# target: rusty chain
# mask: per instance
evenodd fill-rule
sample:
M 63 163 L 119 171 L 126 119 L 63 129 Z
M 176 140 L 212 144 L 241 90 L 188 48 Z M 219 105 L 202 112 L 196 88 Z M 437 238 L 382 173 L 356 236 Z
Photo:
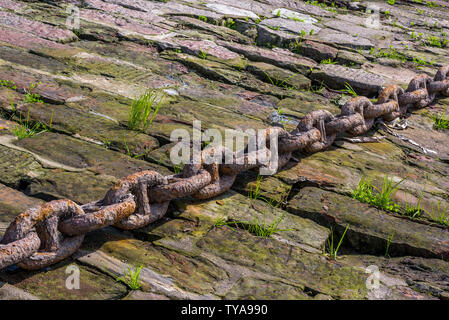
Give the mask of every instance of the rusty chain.
M 244 171 L 265 166 L 257 160 L 262 153 L 270 157 L 269 142 L 267 148 L 253 152 L 233 152 L 224 147 L 212 147 L 202 151 L 200 164 L 186 164 L 181 174 L 164 176 L 154 171 L 142 171 L 121 179 L 108 191 L 103 199 L 80 206 L 69 200 L 55 200 L 27 210 L 15 218 L 6 231 L 0 243 L 0 269 L 15 264 L 26 270 L 37 270 L 58 262 L 73 254 L 81 245 L 86 233 L 111 225 L 121 229 L 129 230 L 141 228 L 161 218 L 165 215 L 171 200 L 191 196 L 197 199 L 209 199 L 228 191 L 232 186 L 238 174 Z M 406 90 L 394 84 L 387 87 L 379 94 L 376 105 L 364 96 L 351 98 L 341 109 L 341 114 L 336 116 L 325 110 L 312 111 L 301 119 L 295 130 L 288 132 L 283 127 L 272 127 L 267 130 L 267 136 L 276 132 L 278 139 L 278 168 L 282 168 L 290 159 L 293 151 L 303 150 L 307 153 L 314 153 L 329 147 L 339 134 L 346 133 L 352 136 L 362 135 L 372 128 L 376 118 L 380 117 L 387 121 L 391 121 L 403 115 L 411 108 L 422 108 L 432 103 L 438 93 L 449 97 L 449 65 L 439 69 L 433 80 L 428 75 L 422 74 L 413 78 Z M 232 161 L 222 164 L 223 157 L 231 155 Z

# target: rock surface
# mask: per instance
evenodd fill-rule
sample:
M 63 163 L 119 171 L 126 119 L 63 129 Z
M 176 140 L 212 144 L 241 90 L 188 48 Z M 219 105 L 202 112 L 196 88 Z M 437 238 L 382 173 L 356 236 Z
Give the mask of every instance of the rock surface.
M 440 66 L 449 65 L 447 38 L 449 30 L 449 8 L 446 2 L 397 1 L 392 6 L 383 1 L 295 1 L 279 0 L 133 1 L 129 0 L 39 1 L 0 0 L 0 235 L 18 214 L 45 201 L 67 198 L 81 204 L 100 199 L 115 181 L 136 171 L 154 170 L 166 176 L 180 169 L 168 159 L 174 144 L 169 137 L 174 129 L 192 130 L 192 120 L 201 120 L 203 129 L 261 129 L 281 121 L 291 130 L 306 113 L 324 108 L 336 116 L 348 98 L 347 83 L 359 94 L 375 98 L 382 87 L 395 82 L 404 88 L 417 73 L 433 75 Z M 144 228 L 126 232 L 110 226 L 87 234 L 81 248 L 72 256 L 41 271 L 27 271 L 13 265 L 0 271 L 0 299 L 114 299 L 137 300 L 200 299 L 449 299 L 449 130 L 437 129 L 433 118 L 448 109 L 449 98 L 439 97 L 427 108 L 406 115 L 406 129 L 374 127 L 364 138 L 379 138 L 378 142 L 357 143 L 340 136 L 329 149 L 309 155 L 297 151 L 286 166 L 273 176 L 259 178 L 254 170 L 239 174 L 231 190 L 216 198 L 201 201 L 185 198 L 172 201 L 164 218 Z M 363 176 L 380 188 L 385 176 L 400 184 L 392 200 L 403 209 L 393 212 L 352 199 L 352 192 Z M 130 130 L 127 123 L 132 100 L 148 89 L 163 97 L 160 111 L 146 130 Z M 140 290 L 132 290 L 115 279 L 128 268 L 143 264 Z M 250 225 L 269 225 L 280 222 L 271 237 L 263 238 L 248 231 Z M 70 290 L 66 285 L 68 266 L 80 271 L 80 290 Z M 373 289 L 366 285 L 372 265 L 380 270 L 380 286 Z M 79 8 L 79 28 L 68 23 L 68 6 L 74 4 Z M 348 226 L 336 259 L 329 254 L 329 241 L 338 241 Z M 17 137 L 21 125 L 29 129 L 38 124 L 39 129 L 28 137 Z M 420 205 L 420 217 L 405 214 L 404 208 Z M 379 20 L 365 9 L 374 4 L 380 8 Z

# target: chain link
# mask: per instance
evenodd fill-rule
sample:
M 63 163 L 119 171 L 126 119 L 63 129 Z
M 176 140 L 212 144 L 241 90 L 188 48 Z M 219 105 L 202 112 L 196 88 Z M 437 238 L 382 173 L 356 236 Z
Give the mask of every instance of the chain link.
M 106 194 L 103 199 L 80 206 L 69 200 L 55 200 L 27 210 L 18 216 L 8 227 L 0 243 L 0 269 L 15 264 L 27 270 L 37 270 L 58 262 L 73 254 L 81 246 L 85 233 L 111 225 L 126 230 L 141 228 L 163 217 L 166 213 L 171 200 L 191 196 L 197 199 L 209 199 L 228 191 L 233 185 L 238 173 L 268 165 L 258 159 L 269 159 L 271 155 L 269 139 L 266 139 L 266 148 L 248 153 L 246 149 L 234 152 L 224 147 L 211 146 L 204 149 L 201 154 L 200 163 L 185 164 L 182 174 L 164 176 L 152 170 L 135 173 L 118 181 Z M 391 121 L 405 114 L 410 108 L 420 108 L 430 105 L 438 93 L 449 97 L 449 65 L 439 69 L 433 80 L 428 75 L 422 74 L 412 79 L 406 90 L 394 84 L 387 87 L 379 94 L 376 105 L 364 96 L 351 98 L 341 109 L 341 114 L 336 116 L 325 110 L 312 111 L 300 120 L 295 130 L 288 132 L 280 127 L 272 127 L 267 130 L 267 137 L 276 132 L 278 139 L 278 169 L 289 162 L 293 151 L 303 150 L 307 153 L 313 153 L 328 148 L 335 140 L 337 136 L 344 133 L 354 136 L 362 135 L 371 129 L 376 119 Z

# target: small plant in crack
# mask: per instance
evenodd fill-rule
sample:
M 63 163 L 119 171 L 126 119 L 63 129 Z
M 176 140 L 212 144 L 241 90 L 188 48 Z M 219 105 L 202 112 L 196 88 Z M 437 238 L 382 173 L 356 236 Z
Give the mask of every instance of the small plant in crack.
M 0 86 L 3 87 L 14 90 L 18 89 L 17 88 L 17 87 L 14 81 L 8 80 L 4 80 L 0 79 Z
M 287 82 L 289 80 L 298 74 L 296 73 L 295 73 L 291 75 L 283 80 L 282 80 L 279 78 L 274 78 L 270 77 L 264 70 L 264 73 L 265 77 L 269 80 L 272 85 L 275 86 L 291 90 L 297 89 L 293 86 L 289 86 Z
M 234 230 L 234 228 L 230 226 L 235 226 L 240 222 L 236 221 L 228 221 L 228 219 L 224 217 L 221 217 L 215 222 L 214 227 L 216 228 L 220 228 L 224 226 L 226 226 L 230 228 L 232 230 Z
M 341 91 L 346 93 L 348 94 L 354 96 L 352 97 L 357 97 L 358 95 L 349 83 L 345 82 L 345 90 Z
M 204 22 L 207 22 L 208 21 L 207 17 L 206 17 L 202 15 L 201 15 L 197 18 L 200 20 Z
M 178 165 L 174 165 L 173 170 L 175 174 L 179 174 L 183 171 L 182 170 L 181 164 L 176 164 Z
M 272 223 L 268 224 L 265 219 L 265 214 L 261 222 L 258 217 L 254 217 L 253 221 L 249 222 L 245 221 L 239 221 L 227 220 L 224 218 L 219 218 L 213 227 L 219 228 L 223 226 L 227 226 L 233 230 L 234 230 L 231 226 L 245 230 L 254 235 L 258 237 L 265 238 L 271 237 L 274 233 L 281 232 L 290 231 L 294 229 L 280 229 L 279 225 L 285 217 L 285 212 L 279 218 L 275 219 Z
M 225 22 L 224 25 L 225 23 L 225 27 L 235 30 L 236 28 L 235 22 L 232 18 L 228 18 Z
M 255 186 L 251 185 L 248 192 L 248 197 L 251 199 L 257 200 L 258 199 L 261 197 L 260 185 L 262 181 L 262 177 L 263 176 L 259 175 L 257 177 Z
M 158 113 L 163 101 L 163 95 L 159 95 L 152 90 L 148 90 L 136 99 L 133 100 L 129 114 L 128 119 L 128 127 L 132 130 L 141 131 L 145 132 L 151 125 L 154 119 Z
M 27 117 L 25 121 L 24 122 L 21 118 L 21 113 L 19 116 L 19 124 L 16 124 L 14 128 L 10 129 L 11 132 L 20 140 L 22 139 L 31 137 L 41 133 L 49 131 L 49 127 L 43 123 L 39 122 L 34 122 L 34 123 L 30 121 L 30 116 L 29 111 L 28 109 Z M 51 121 L 50 123 L 50 128 L 51 126 Z
M 137 159 L 145 155 L 145 153 L 143 154 L 138 155 L 131 153 L 130 148 L 129 150 L 128 144 L 125 138 L 123 141 L 127 156 L 129 156 L 129 157 Z
M 397 191 L 400 185 L 405 179 L 405 178 L 398 182 L 394 183 L 393 178 L 389 178 L 388 176 L 384 176 L 383 184 L 381 188 L 373 187 L 378 192 L 375 198 L 375 202 L 374 204 L 381 208 L 391 211 L 396 212 L 399 210 L 399 205 L 392 202 L 392 198 Z
M 41 83 L 42 82 L 38 82 L 36 83 L 30 83 L 28 90 L 26 90 L 25 98 L 25 102 L 28 103 L 44 103 L 44 102 L 41 98 L 36 92 L 35 94 L 35 90 Z
M 446 110 L 445 110 L 440 114 L 431 114 L 431 118 L 433 119 L 434 123 L 434 127 L 439 130 L 445 130 L 449 129 L 449 115 L 446 115 Z
M 307 33 L 303 30 L 301 30 L 299 40 L 297 39 L 294 40 L 296 41 L 292 44 L 293 46 L 292 51 L 298 54 L 301 54 L 301 47 L 303 39 L 303 38 L 306 34 Z
M 320 86 L 318 86 L 314 84 L 309 87 L 308 91 L 311 92 L 319 94 L 321 94 L 325 88 L 324 85 L 324 81 L 321 81 Z
M 387 238 L 387 242 L 385 256 L 386 257 L 390 258 L 389 251 L 390 246 L 394 236 L 394 232 L 389 236 Z
M 395 212 L 399 212 L 400 206 L 392 201 L 392 197 L 398 189 L 400 184 L 405 180 L 405 178 L 398 182 L 394 184 L 393 178 L 389 178 L 389 177 L 385 175 L 382 187 L 378 188 L 372 184 L 369 180 L 367 180 L 363 177 L 356 188 L 352 192 L 352 197 L 358 200 L 372 205 L 378 208 L 388 211 Z
M 125 283 L 130 289 L 135 290 L 139 289 L 142 286 L 139 279 L 141 270 L 142 270 L 143 266 L 143 264 L 139 265 L 141 266 L 135 266 L 134 270 L 131 269 L 131 267 L 128 267 L 128 271 L 126 270 L 124 271 L 124 275 L 116 278 L 116 281 Z
M 405 193 L 405 206 L 404 210 L 405 210 L 404 214 L 412 218 L 413 219 L 421 217 L 422 211 L 421 207 L 421 203 L 423 195 L 423 193 L 421 193 L 419 198 L 417 204 L 409 204 L 407 201 L 407 196 Z
M 440 202 L 441 201 L 438 201 L 436 207 L 432 207 L 431 211 L 426 211 L 430 218 L 435 222 L 442 225 L 449 227 L 449 207 L 443 208 L 441 207 Z
M 320 64 L 334 64 L 338 63 L 336 62 L 329 58 L 330 59 L 321 60 Z
M 423 44 L 434 47 L 443 48 L 447 46 L 449 42 L 449 39 L 441 38 L 437 36 L 428 34 L 430 35 L 427 36 L 427 41 Z
M 208 54 L 207 51 L 203 51 L 201 48 L 198 53 L 198 56 L 202 59 L 204 60 L 207 59 Z
M 280 30 L 280 26 L 278 25 L 276 26 L 266 25 L 267 28 L 277 31 Z
M 345 229 L 337 245 L 338 246 L 335 246 L 334 241 L 334 235 L 333 228 L 331 228 L 331 231 L 330 238 L 328 238 L 327 245 L 328 252 L 331 258 L 331 259 L 336 260 L 339 249 L 342 243 L 347 231 L 349 227 L 349 224 L 348 224 Z
M 111 142 L 108 138 L 104 138 L 102 141 L 103 144 L 106 148 L 110 148 L 111 146 Z
M 280 207 L 286 204 L 286 200 L 289 194 L 289 191 L 285 191 L 279 194 L 281 196 L 276 199 L 270 197 L 262 196 L 260 187 L 262 180 L 262 176 L 258 175 L 255 184 L 250 185 L 248 193 L 248 198 L 255 200 L 261 200 L 265 202 L 271 206 L 271 207 L 276 208 Z
M 254 217 L 253 223 L 246 225 L 245 229 L 249 232 L 259 237 L 266 238 L 270 237 L 272 235 L 277 232 L 285 231 L 289 231 L 292 229 L 279 229 L 278 227 L 280 223 L 284 218 L 285 217 L 285 213 L 284 212 L 281 216 L 270 224 L 266 224 L 265 220 L 265 216 L 264 215 L 263 222 L 259 220 L 257 217 Z

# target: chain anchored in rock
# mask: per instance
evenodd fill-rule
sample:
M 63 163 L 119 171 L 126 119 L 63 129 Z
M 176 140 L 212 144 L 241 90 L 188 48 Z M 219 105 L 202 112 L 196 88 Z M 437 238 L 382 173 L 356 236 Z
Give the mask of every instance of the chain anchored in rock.
M 80 206 L 69 200 L 55 200 L 27 210 L 18 216 L 8 227 L 0 243 L 0 269 L 15 264 L 27 270 L 37 270 L 56 263 L 70 256 L 81 246 L 85 233 L 111 225 L 126 230 L 138 229 L 162 218 L 166 213 L 171 200 L 191 196 L 197 199 L 209 199 L 228 191 L 233 185 L 238 174 L 247 170 L 263 167 L 267 164 L 259 160 L 263 156 L 269 159 L 272 151 L 268 141 L 265 149 L 251 152 L 233 152 L 223 147 L 209 147 L 202 151 L 200 163 L 186 164 L 181 174 L 168 176 L 164 176 L 154 171 L 144 171 L 133 174 L 120 180 L 108 191 L 103 199 Z M 365 97 L 356 97 L 349 100 L 341 109 L 341 114 L 336 116 L 325 110 L 312 111 L 301 119 L 296 129 L 291 132 L 279 127 L 272 127 L 267 130 L 267 136 L 276 133 L 278 140 L 278 170 L 291 160 L 292 151 L 303 150 L 308 153 L 318 152 L 329 147 L 339 134 L 346 133 L 352 136 L 359 136 L 371 129 L 376 119 L 392 121 L 403 115 L 411 108 L 421 108 L 429 105 L 438 94 L 449 97 L 449 66 L 444 66 L 438 70 L 433 80 L 427 75 L 418 75 L 412 79 L 406 91 L 397 85 L 390 85 L 380 93 L 376 105 Z

